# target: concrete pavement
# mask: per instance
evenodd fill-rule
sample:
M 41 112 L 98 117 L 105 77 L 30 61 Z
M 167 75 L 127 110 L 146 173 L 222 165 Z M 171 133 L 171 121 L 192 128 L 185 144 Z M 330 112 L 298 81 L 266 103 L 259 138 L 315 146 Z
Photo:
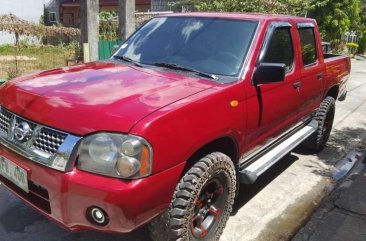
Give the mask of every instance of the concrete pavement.
M 317 211 L 308 222 L 292 240 L 293 241 L 321 241 L 325 240 L 330 241 L 341 241 L 345 240 L 360 241 L 366 240 L 366 191 L 365 187 L 366 179 L 366 170 L 363 164 L 362 166 L 363 170 L 355 173 L 345 180 L 330 196 L 324 204 Z
M 275 166 L 271 169 L 253 185 L 249 186 L 243 185 L 235 204 L 235 209 L 228 223 L 221 240 L 246 241 L 252 240 L 263 241 L 289 240 L 305 222 L 336 184 L 330 178 L 335 170 L 335 164 L 345 156 L 351 148 L 366 143 L 366 90 L 366 62 L 353 62 L 352 75 L 348 86 L 349 94 L 345 102 L 337 102 L 336 120 L 333 132 L 327 148 L 318 155 L 310 155 L 297 150 L 286 156 Z M 127 235 L 115 235 L 91 232 L 72 234 L 62 230 L 34 211 L 0 185 L 0 241 L 95 241 L 99 240 L 108 241 L 149 241 L 146 227 Z

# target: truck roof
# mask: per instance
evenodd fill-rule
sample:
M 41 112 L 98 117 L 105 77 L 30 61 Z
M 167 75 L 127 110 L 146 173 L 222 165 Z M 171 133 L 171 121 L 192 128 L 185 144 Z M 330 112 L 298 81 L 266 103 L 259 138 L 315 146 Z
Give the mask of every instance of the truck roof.
M 161 16 L 178 17 L 198 17 L 219 18 L 239 19 L 244 20 L 254 20 L 259 21 L 261 22 L 270 20 L 285 21 L 302 21 L 313 22 L 316 20 L 309 18 L 300 17 L 285 15 L 275 14 L 253 13 L 238 13 L 218 12 L 192 12 L 188 13 L 176 13 L 163 15 Z

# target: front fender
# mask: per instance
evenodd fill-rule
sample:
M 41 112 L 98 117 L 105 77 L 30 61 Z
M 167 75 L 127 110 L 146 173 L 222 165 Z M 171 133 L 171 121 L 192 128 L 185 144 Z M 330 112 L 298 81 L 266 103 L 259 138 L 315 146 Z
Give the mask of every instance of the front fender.
M 141 121 L 131 129 L 131 134 L 142 136 L 151 143 L 153 150 L 153 173 L 157 173 L 177 165 L 188 160 L 195 152 L 208 143 L 218 138 L 228 136 L 234 139 L 238 146 L 239 151 L 244 144 L 245 122 L 246 105 L 244 103 L 244 87 L 239 82 L 231 85 L 215 87 L 181 100 L 155 112 Z M 237 107 L 233 107 L 229 104 L 232 100 L 236 100 L 240 103 Z

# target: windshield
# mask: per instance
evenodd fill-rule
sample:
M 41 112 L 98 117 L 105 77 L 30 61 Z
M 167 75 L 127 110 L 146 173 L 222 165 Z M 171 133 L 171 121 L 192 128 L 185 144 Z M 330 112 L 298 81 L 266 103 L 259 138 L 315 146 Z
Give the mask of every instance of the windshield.
M 257 22 L 251 21 L 211 18 L 183 17 L 159 17 L 151 20 L 126 41 L 116 55 L 127 57 L 132 60 L 140 63 L 152 65 L 164 63 L 174 64 L 179 66 L 183 66 L 206 73 L 221 75 L 234 76 L 238 75 L 251 43 L 257 26 Z

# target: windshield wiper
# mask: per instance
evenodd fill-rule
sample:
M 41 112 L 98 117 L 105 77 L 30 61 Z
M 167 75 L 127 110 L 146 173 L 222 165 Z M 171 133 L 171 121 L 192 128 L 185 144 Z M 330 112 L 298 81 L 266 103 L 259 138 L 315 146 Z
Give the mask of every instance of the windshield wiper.
M 114 58 L 125 61 L 131 63 L 132 63 L 137 66 L 139 67 L 143 67 L 144 66 L 140 63 L 126 56 L 122 56 L 116 55 L 112 57 L 114 57 Z
M 216 80 L 220 79 L 216 76 L 216 75 L 208 73 L 203 72 L 186 66 L 179 65 L 179 64 L 164 62 L 158 62 L 153 64 L 156 66 L 163 67 L 180 70 L 192 72 L 200 75 L 204 77 Z

